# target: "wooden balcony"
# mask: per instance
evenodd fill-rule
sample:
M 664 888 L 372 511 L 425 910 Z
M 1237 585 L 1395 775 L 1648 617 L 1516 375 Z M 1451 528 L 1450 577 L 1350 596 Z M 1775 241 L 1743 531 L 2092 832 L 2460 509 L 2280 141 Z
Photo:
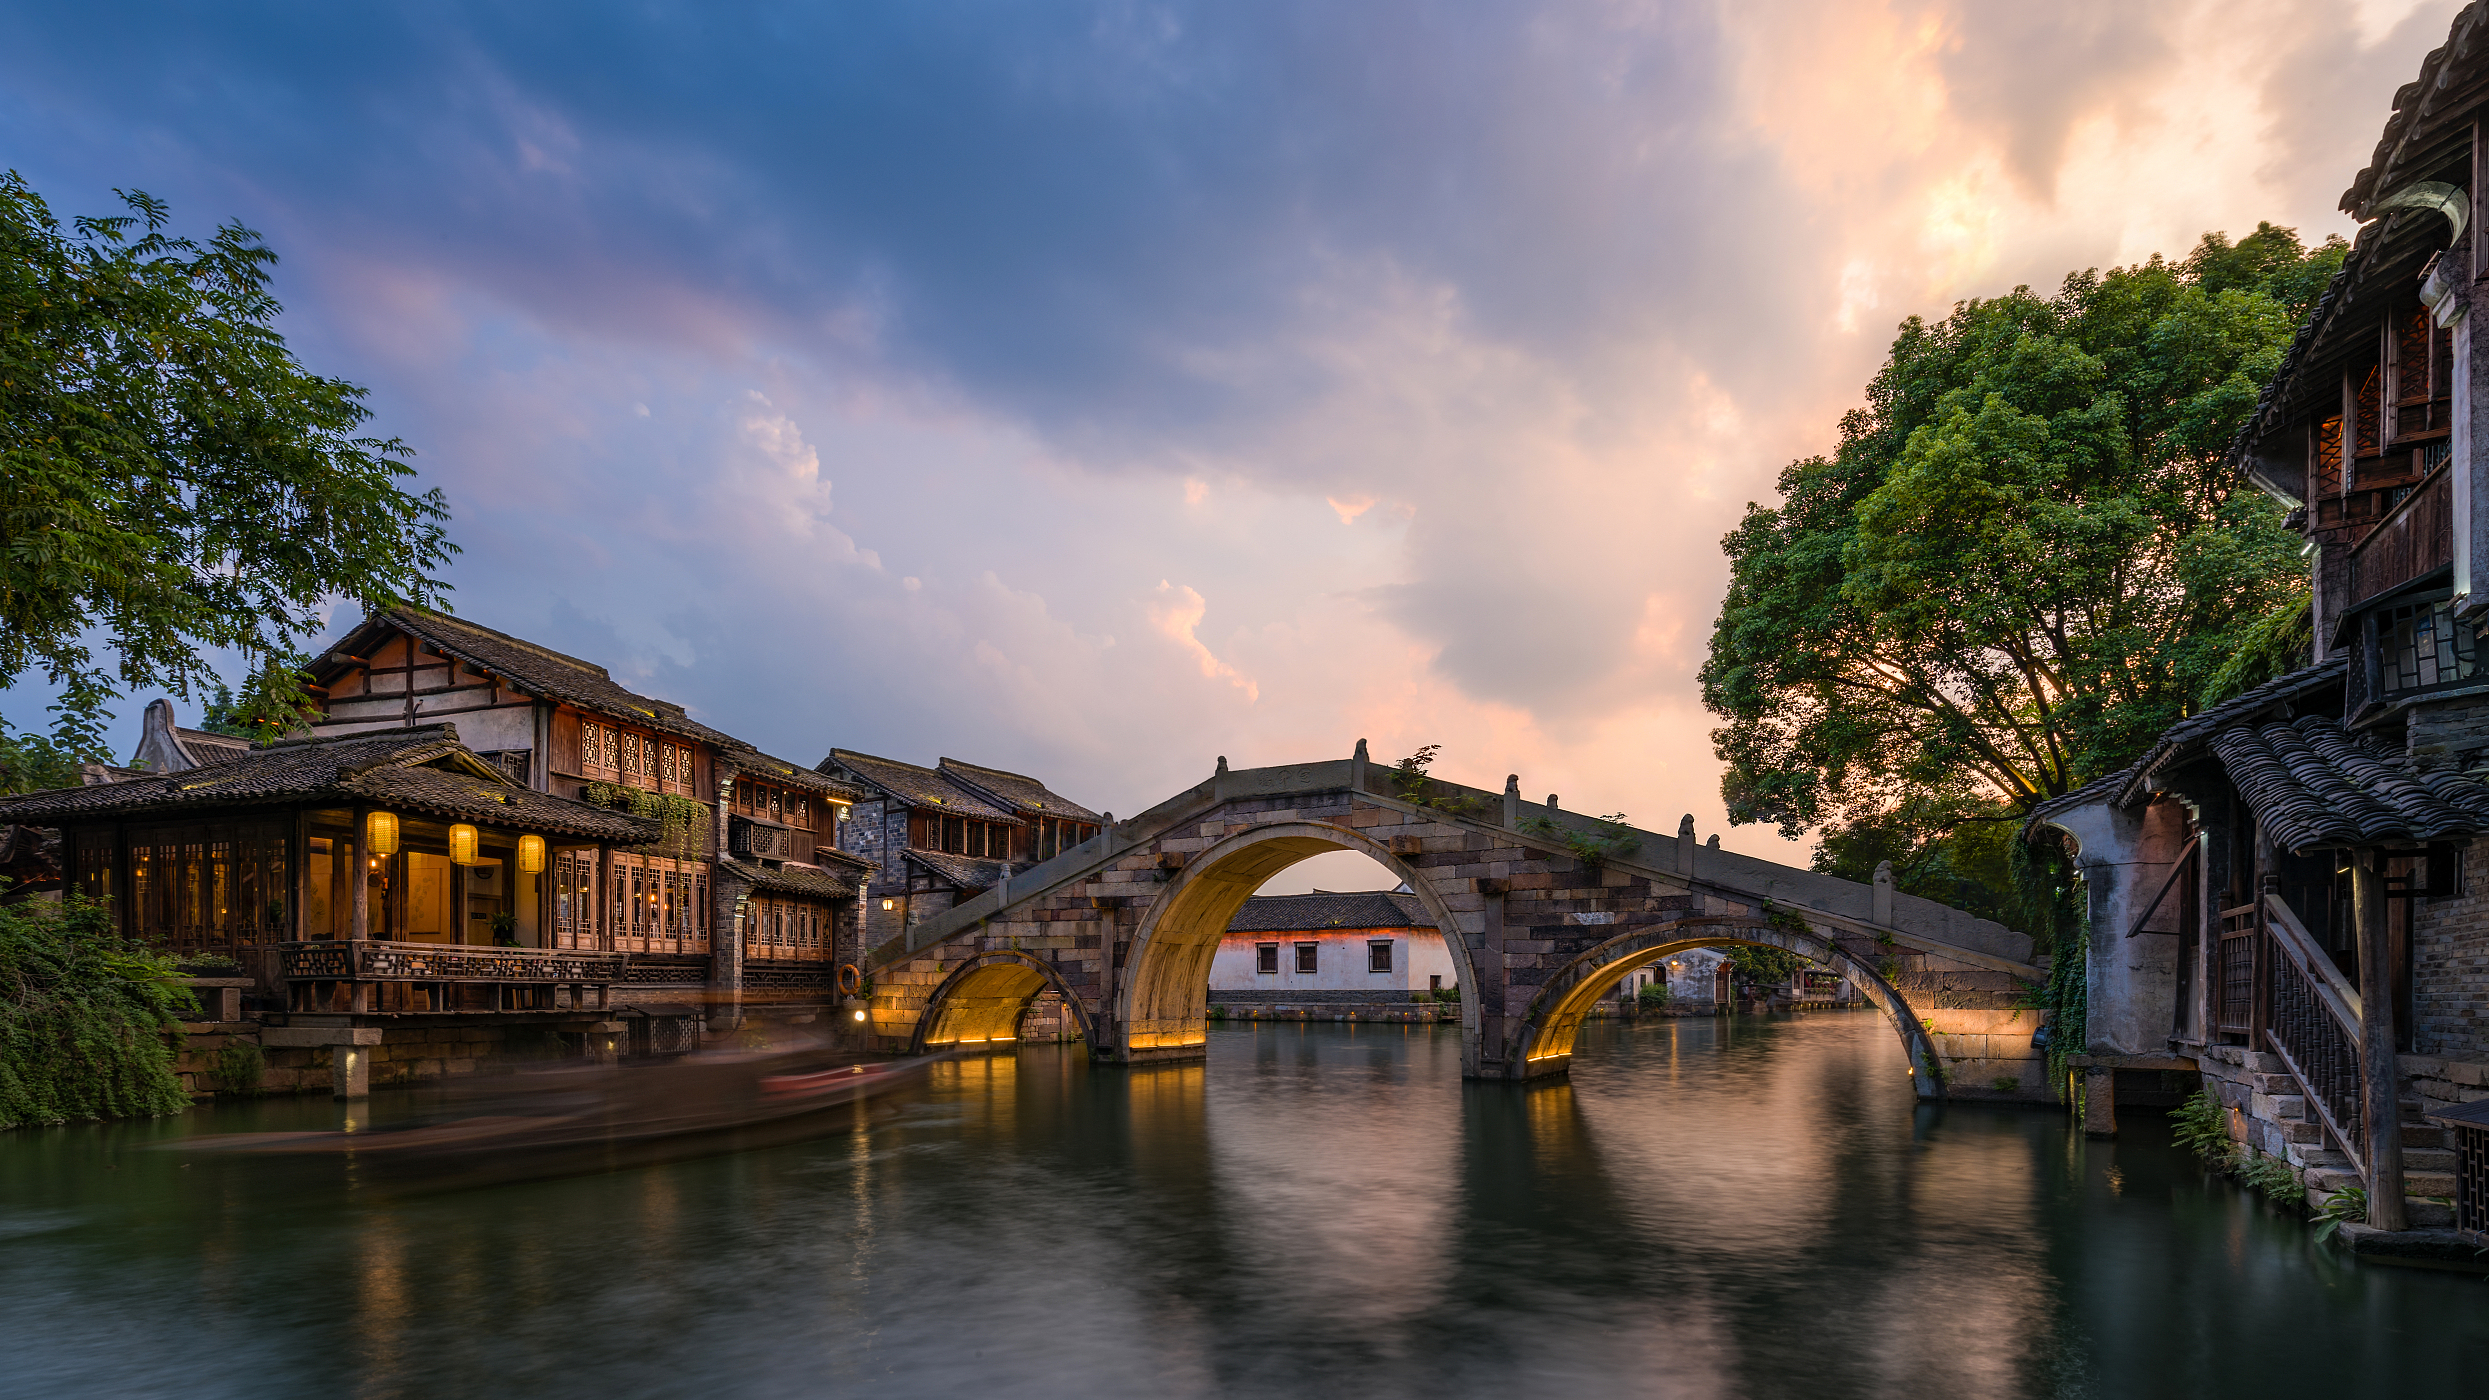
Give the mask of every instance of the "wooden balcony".
M 570 1012 L 606 1009 L 610 984 L 625 980 L 626 954 L 374 940 L 327 940 L 276 945 L 290 1011 L 389 1014 L 505 1014 L 513 1012 Z
M 2349 562 L 2349 596 L 2360 603 L 2411 582 L 2451 563 L 2453 528 L 2450 472 L 2442 465 L 2417 484 L 2370 529 L 2352 549 Z

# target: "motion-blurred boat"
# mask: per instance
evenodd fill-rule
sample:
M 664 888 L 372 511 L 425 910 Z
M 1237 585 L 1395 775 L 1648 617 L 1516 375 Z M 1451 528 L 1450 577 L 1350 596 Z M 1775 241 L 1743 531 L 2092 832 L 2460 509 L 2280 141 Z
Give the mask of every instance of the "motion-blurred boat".
M 231 1134 L 183 1139 L 163 1146 L 180 1151 L 343 1157 L 371 1184 L 431 1190 L 589 1173 L 776 1145 L 820 1134 L 837 1125 L 831 1110 L 858 1104 L 922 1077 L 932 1065 L 963 1052 L 954 1050 L 892 1061 L 817 1050 L 773 1052 L 704 1051 L 649 1065 L 582 1067 L 524 1072 L 473 1082 L 456 1093 L 450 1108 L 411 1123 L 370 1130 Z

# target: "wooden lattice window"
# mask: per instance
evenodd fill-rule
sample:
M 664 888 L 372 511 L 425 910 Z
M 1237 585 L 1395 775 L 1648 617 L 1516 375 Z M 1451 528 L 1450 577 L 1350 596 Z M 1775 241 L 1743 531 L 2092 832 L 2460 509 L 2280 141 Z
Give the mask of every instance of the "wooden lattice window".
M 2343 455 L 2343 425 L 2340 416 L 2319 419 L 2311 436 L 2311 477 L 2316 493 L 2321 496 L 2339 496 L 2344 490 Z

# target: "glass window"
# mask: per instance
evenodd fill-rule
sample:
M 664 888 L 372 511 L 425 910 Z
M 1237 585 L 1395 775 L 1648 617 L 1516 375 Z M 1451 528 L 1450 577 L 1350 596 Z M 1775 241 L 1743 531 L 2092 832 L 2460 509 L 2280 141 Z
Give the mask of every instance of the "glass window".
M 1257 944 L 1257 972 L 1264 974 L 1276 974 L 1279 970 L 1280 945 L 1276 943 Z
M 2381 610 L 2376 621 L 2382 691 L 2389 693 L 2422 690 L 2468 682 L 2478 675 L 2472 629 L 2456 624 L 2450 600 Z

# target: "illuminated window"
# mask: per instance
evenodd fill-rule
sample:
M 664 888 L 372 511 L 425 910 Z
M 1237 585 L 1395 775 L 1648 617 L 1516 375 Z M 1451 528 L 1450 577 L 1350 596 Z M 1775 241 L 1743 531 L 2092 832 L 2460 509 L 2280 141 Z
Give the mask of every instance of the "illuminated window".
M 1276 943 L 1256 944 L 1257 966 L 1257 973 L 1276 975 L 1279 970 L 1280 945 Z
M 1318 943 L 1299 943 L 1295 945 L 1296 958 L 1295 971 L 1300 974 L 1312 974 L 1317 972 Z

